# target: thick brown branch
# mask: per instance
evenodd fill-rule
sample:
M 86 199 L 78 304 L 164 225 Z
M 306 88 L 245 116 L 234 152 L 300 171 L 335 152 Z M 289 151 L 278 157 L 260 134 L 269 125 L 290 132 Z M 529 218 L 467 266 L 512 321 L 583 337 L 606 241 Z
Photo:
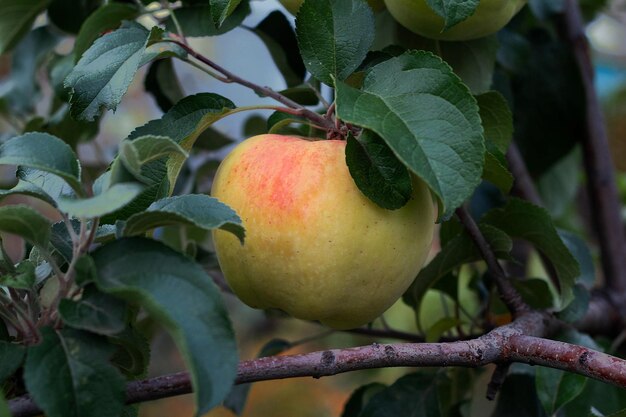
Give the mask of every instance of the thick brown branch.
M 587 184 L 592 206 L 592 216 L 601 251 L 602 264 L 606 285 L 619 303 L 626 299 L 626 237 L 623 231 L 620 206 L 606 129 L 600 103 L 593 82 L 594 75 L 589 48 L 584 30 L 584 24 L 577 0 L 567 0 L 563 20 L 563 37 L 570 43 L 580 70 L 581 77 L 585 92 L 587 132 L 582 137 L 583 154 L 587 176 Z
M 456 213 L 468 234 L 478 249 L 481 255 L 487 264 L 488 270 L 494 279 L 501 298 L 515 317 L 528 311 L 529 307 L 525 303 L 518 292 L 507 277 L 504 270 L 498 261 L 493 251 L 484 237 L 478 226 L 466 209 L 462 207 L 456 210 Z

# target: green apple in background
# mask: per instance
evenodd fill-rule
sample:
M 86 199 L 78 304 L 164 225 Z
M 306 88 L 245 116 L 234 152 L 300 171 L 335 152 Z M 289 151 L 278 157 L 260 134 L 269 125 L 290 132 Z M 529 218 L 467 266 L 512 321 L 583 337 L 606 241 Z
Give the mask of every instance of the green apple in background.
M 463 21 L 444 31 L 444 19 L 435 13 L 428 4 L 426 0 L 384 0 L 387 8 L 391 14 L 398 22 L 411 31 L 422 36 L 433 39 L 451 41 L 459 41 L 475 39 L 490 35 L 496 32 L 506 25 L 525 4 L 527 0 L 481 0 L 474 14 Z
M 294 15 L 296 15 L 298 11 L 304 0 L 279 0 L 280 2 L 288 11 Z M 381 11 L 385 7 L 384 0 L 368 0 L 370 7 L 376 12 Z M 310 1 L 316 1 L 312 0 Z
M 246 231 L 245 244 L 241 244 L 233 234 L 220 230 L 214 232 L 214 245 L 222 271 L 235 294 L 248 306 L 264 309 L 280 309 L 297 318 L 319 321 L 333 328 L 344 329 L 357 327 L 372 321 L 390 307 L 407 289 L 421 268 L 431 248 L 436 213 L 435 206 L 428 187 L 418 179 L 414 179 L 412 199 L 398 210 L 383 209 L 364 196 L 354 183 L 345 161 L 345 140 L 309 140 L 299 137 L 266 134 L 251 138 L 238 145 L 223 161 L 217 171 L 212 188 L 212 195 L 232 207 L 241 218 Z

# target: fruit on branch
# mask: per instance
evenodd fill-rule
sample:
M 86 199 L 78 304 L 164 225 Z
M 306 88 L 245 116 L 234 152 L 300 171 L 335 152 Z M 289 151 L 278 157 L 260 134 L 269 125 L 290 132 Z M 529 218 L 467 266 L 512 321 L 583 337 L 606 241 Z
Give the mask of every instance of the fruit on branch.
M 304 0 L 279 0 L 282 5 L 291 13 L 294 15 L 296 15 Z M 374 12 L 378 12 L 385 8 L 384 0 L 367 0 L 370 6 Z M 315 1 L 317 0 L 310 0 Z
M 524 5 L 527 0 L 481 0 L 474 14 L 463 21 L 446 30 L 443 18 L 435 13 L 428 4 L 426 0 L 385 0 L 385 4 L 393 17 L 402 25 L 416 34 L 433 39 L 451 41 L 460 41 L 480 38 L 495 33 L 507 24 Z
M 419 179 L 414 179 L 412 199 L 403 207 L 393 211 L 380 208 L 363 195 L 355 185 L 345 162 L 345 141 L 335 140 L 308 141 L 303 138 L 268 134 L 254 137 L 238 145 L 224 160 L 218 169 L 212 188 L 212 195 L 235 209 L 241 218 L 246 229 L 246 239 L 243 245 L 230 233 L 218 230 L 213 233 L 215 247 L 221 268 L 233 291 L 248 305 L 261 309 L 278 308 L 300 319 L 319 321 L 336 329 L 353 328 L 370 322 L 392 305 L 406 290 L 422 266 L 430 249 L 434 226 L 435 208 L 429 189 Z

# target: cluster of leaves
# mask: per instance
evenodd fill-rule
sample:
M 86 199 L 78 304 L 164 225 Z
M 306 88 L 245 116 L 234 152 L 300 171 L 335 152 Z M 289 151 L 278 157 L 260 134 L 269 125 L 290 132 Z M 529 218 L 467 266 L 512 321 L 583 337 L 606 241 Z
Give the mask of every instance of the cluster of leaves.
M 249 0 L 183 0 L 181 5 L 143 1 L 0 0 L 0 53 L 12 52 L 11 77 L 0 85 L 0 114 L 15 128 L 1 136 L 0 164 L 17 166 L 17 185 L 0 193 L 0 197 L 26 194 L 55 208 L 58 221 L 54 223 L 26 205 L 0 207 L 0 231 L 20 235 L 28 244 L 28 257 L 15 264 L 3 253 L 0 259 L 2 320 L 0 381 L 6 394 L 13 397 L 27 391 L 50 417 L 132 415 L 137 409 L 124 406 L 124 381 L 144 377 L 149 360 L 148 338 L 141 325 L 147 314 L 171 333 L 189 367 L 200 414 L 223 402 L 232 387 L 238 358 L 233 332 L 219 292 L 202 266 L 213 261 L 202 242 L 209 231 L 221 227 L 245 242 L 245 230 L 235 212 L 215 199 L 198 193 L 174 196 L 180 188 L 195 190 L 198 185 L 185 186 L 188 156 L 201 148 L 216 149 L 230 142 L 210 127 L 213 123 L 239 110 L 231 100 L 210 92 L 183 97 L 171 60 L 193 61 L 180 37 L 218 36 L 240 26 L 250 11 Z M 419 315 L 427 292 L 437 291 L 462 311 L 462 274 L 471 275 L 471 291 L 480 298 L 481 310 L 444 318 L 422 329 L 428 339 L 492 327 L 495 316 L 506 315 L 505 307 L 499 304 L 472 242 L 453 217 L 454 210 L 469 199 L 481 230 L 500 259 L 512 261 L 513 238 L 527 241 L 546 258 L 555 278 L 535 277 L 516 280 L 515 284 L 531 306 L 555 311 L 564 321 L 575 322 L 586 310 L 595 273 L 590 253 L 580 236 L 555 227 L 555 217 L 565 229 L 577 229 L 566 209 L 577 187 L 571 172 L 577 172 L 576 136 L 583 130 L 584 96 L 570 51 L 558 39 L 550 20 L 560 7 L 549 0 L 532 0 L 507 29 L 491 37 L 465 42 L 433 42 L 408 33 L 383 13 L 375 15 L 364 0 L 306 0 L 297 15 L 295 32 L 287 16 L 275 10 L 252 30 L 264 42 L 285 79 L 286 89 L 279 93 L 301 106 L 326 112 L 318 90 L 322 83 L 332 89 L 337 121 L 357 128 L 347 139 L 346 161 L 357 186 L 375 203 L 389 210 L 400 208 L 411 198 L 411 175 L 425 181 L 439 201 L 442 250 L 420 274 L 403 299 Z M 347 405 L 344 416 L 405 415 L 469 415 L 474 371 L 453 371 L 408 375 L 390 386 L 365 386 L 356 391 Z M 531 373 L 525 367 L 507 381 L 493 415 L 512 415 L 534 403 L 537 415 L 576 415 L 583 407 L 607 413 L 623 406 L 617 392 L 549 369 Z M 138 128 L 120 142 L 118 154 L 104 172 L 88 172 L 75 155 L 77 144 L 95 138 L 103 110 L 115 110 L 142 65 L 149 65 L 144 86 L 163 110 L 165 115 Z M 508 196 L 514 181 L 505 158 L 513 134 L 544 196 L 547 210 Z M 303 118 L 278 112 L 268 118 L 266 132 L 320 134 Z M 428 2 L 451 25 L 472 15 L 479 1 L 469 1 L 463 10 L 443 7 L 450 2 Z M 54 92 L 46 115 L 36 105 L 41 90 L 33 80 L 42 67 Z M 175 244 L 163 242 L 168 229 L 191 234 Z M 75 37 L 72 52 L 61 55 L 55 48 L 68 37 Z M 600 349 L 594 342 L 575 332 L 564 339 Z M 159 23 L 150 30 L 138 23 L 147 15 Z M 48 26 L 31 27 L 40 14 L 46 13 Z

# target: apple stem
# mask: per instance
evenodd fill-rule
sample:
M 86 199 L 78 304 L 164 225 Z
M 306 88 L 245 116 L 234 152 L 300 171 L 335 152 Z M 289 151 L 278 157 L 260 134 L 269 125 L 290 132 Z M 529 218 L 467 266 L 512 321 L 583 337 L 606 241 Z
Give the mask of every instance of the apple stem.
M 345 133 L 336 127 L 335 121 L 331 118 L 317 113 L 303 106 L 280 93 L 266 86 L 261 86 L 237 76 L 196 51 L 184 42 L 178 38 L 175 34 L 170 34 L 170 38 L 165 39 L 162 41 L 173 43 L 179 46 L 187 52 L 192 57 L 211 68 L 214 71 L 206 71 L 210 75 L 219 80 L 226 83 L 235 83 L 250 88 L 258 94 L 262 96 L 269 97 L 283 104 L 289 108 L 298 111 L 298 115 L 307 119 L 328 132 L 327 136 L 340 137 L 345 137 Z

